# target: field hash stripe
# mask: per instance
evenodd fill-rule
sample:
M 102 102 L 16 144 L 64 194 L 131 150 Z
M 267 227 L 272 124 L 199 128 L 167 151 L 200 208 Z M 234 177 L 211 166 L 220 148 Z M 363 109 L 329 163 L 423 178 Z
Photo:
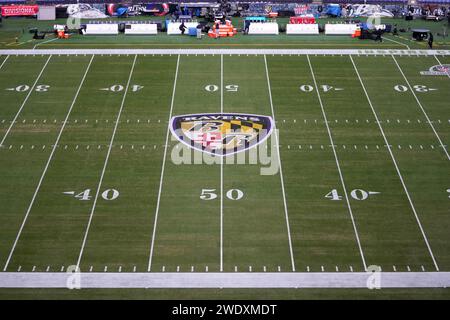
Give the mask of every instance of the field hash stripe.
M 76 266 L 76 270 L 79 270 L 80 263 L 82 258 L 83 254 L 90 228 L 93 218 L 100 191 L 107 166 L 115 137 L 120 120 L 121 116 L 125 103 L 129 87 L 137 59 L 137 55 L 135 55 L 134 58 L 127 82 L 124 94 L 122 98 L 121 105 L 118 113 L 113 131 L 106 156 L 102 170 L 99 182 L 96 193 L 91 210 L 88 222 L 80 251 Z
M 162 162 L 159 187 L 156 207 L 155 212 L 155 216 L 152 235 L 150 251 L 149 258 L 148 267 L 148 271 L 151 271 L 152 262 L 156 232 L 160 203 L 164 177 L 165 165 L 167 155 L 167 151 L 169 142 L 170 130 L 170 122 L 172 115 L 174 103 L 176 89 L 180 59 L 180 55 L 178 54 L 176 67 L 173 88 L 169 114 L 168 125 L 166 135 L 165 145 Z
M 53 156 L 58 145 L 62 134 L 68 121 L 69 117 L 76 102 L 78 96 L 83 85 L 91 65 L 94 58 L 94 54 L 92 56 L 81 81 L 67 114 L 58 134 L 57 138 L 54 144 L 51 152 L 41 176 L 29 206 L 28 208 L 21 226 L 19 230 L 5 265 L 3 271 L 6 271 L 10 261 L 14 253 L 17 244 L 20 237 L 29 215 L 37 195 L 39 191 L 44 178 L 48 169 L 49 165 L 53 158 Z
M 403 71 L 397 61 L 393 54 L 391 55 L 394 61 L 403 77 L 406 82 L 418 105 L 425 116 L 436 137 L 438 140 L 443 150 L 446 155 L 448 160 L 450 160 L 450 156 L 447 150 L 440 137 L 436 131 L 432 123 L 425 110 L 417 96 L 414 91 Z
M 9 55 L 7 55 L 6 58 L 5 58 L 0 66 L 0 71 L 2 69 L 9 57 Z
M 5 134 L 0 143 L 0 147 L 2 147 L 10 131 L 14 125 L 23 108 L 31 95 L 34 91 L 34 89 L 37 83 L 41 77 L 52 56 L 51 54 L 46 61 L 46 62 L 40 72 L 29 91 L 15 116 L 7 130 Z
M 355 71 L 357 75 L 366 97 L 369 105 L 375 118 L 384 140 L 400 180 L 407 197 L 410 205 L 423 237 L 430 255 L 433 261 L 435 267 L 438 272 L 439 268 L 430 245 L 421 222 L 414 205 L 401 173 L 399 167 L 395 158 L 392 151 L 391 146 L 388 141 L 377 114 L 374 108 L 365 86 L 354 61 L 350 55 L 350 59 L 353 65 Z
M 310 69 L 314 84 L 317 95 L 326 127 L 330 141 L 334 156 L 345 197 L 348 209 L 351 219 L 356 239 L 363 265 L 365 270 L 367 270 L 367 267 L 365 259 L 360 240 L 355 220 L 353 214 L 348 195 L 343 176 L 340 166 L 336 150 L 328 120 L 326 115 L 320 93 L 314 73 L 312 65 L 310 60 L 309 55 L 306 55 Z
M 286 197 L 284 184 L 284 180 L 283 176 L 281 158 L 279 149 L 279 145 L 278 134 L 276 128 L 276 122 L 271 91 L 271 87 L 270 82 L 268 68 L 266 55 L 264 55 L 264 59 L 266 76 L 268 88 L 269 98 L 271 109 L 272 116 L 274 124 L 274 128 L 273 132 L 275 137 L 275 142 L 277 146 L 277 155 L 279 163 L 279 171 L 282 192 L 283 200 L 285 215 L 286 224 L 288 236 L 290 255 L 291 259 L 292 271 L 295 272 L 296 270 L 292 243 L 290 227 Z

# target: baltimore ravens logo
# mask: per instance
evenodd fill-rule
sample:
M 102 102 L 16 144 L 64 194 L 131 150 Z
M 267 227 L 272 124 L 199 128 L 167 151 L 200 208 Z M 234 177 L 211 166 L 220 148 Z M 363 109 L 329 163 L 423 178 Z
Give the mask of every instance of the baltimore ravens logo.
M 450 75 L 450 64 L 445 64 L 441 65 L 435 65 L 431 67 L 430 67 L 428 71 L 421 71 L 420 74 L 423 75 L 443 75 L 445 76 Z
M 211 113 L 209 114 L 196 114 L 184 115 L 172 117 L 170 124 L 170 129 L 173 135 L 182 143 L 194 149 L 211 154 L 220 156 L 224 156 L 247 150 L 258 145 L 268 138 L 272 132 L 273 128 L 273 121 L 271 117 L 251 114 L 219 113 Z

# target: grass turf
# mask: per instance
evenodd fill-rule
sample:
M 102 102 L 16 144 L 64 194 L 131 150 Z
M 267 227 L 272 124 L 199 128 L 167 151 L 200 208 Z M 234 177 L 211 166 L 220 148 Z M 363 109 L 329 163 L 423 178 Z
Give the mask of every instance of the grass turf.
M 44 70 L 48 56 L 9 57 L 1 70 L 0 87 L 0 131 L 3 137 L 8 132 L 0 158 L 0 203 L 0 263 L 9 271 L 58 271 L 77 262 L 82 249 L 81 270 L 133 272 L 147 271 L 167 125 L 177 62 L 177 56 L 139 56 L 131 76 L 130 87 L 124 100 L 124 90 L 100 90 L 117 84 L 126 87 L 135 56 L 122 55 L 117 57 L 95 56 L 11 258 L 7 260 L 53 145 L 91 57 L 87 56 L 52 56 Z M 296 271 L 350 271 L 364 271 L 363 258 L 367 265 L 376 264 L 386 270 L 435 271 L 435 265 L 360 82 L 348 56 L 314 56 L 308 57 L 267 56 L 267 65 L 274 110 L 280 135 L 280 149 Z M 448 160 L 411 90 L 400 92 L 393 87 L 407 84 L 392 57 L 353 57 L 393 153 L 440 270 L 448 271 L 450 267 L 448 224 Z M 201 189 L 220 189 L 220 170 L 218 165 L 176 165 L 169 160 L 175 141 L 169 141 L 151 271 L 189 271 L 220 270 L 220 204 L 218 200 L 206 201 L 200 199 Z M 223 190 L 241 189 L 245 196 L 237 202 L 223 197 L 224 271 L 233 272 L 235 267 L 242 272 L 280 269 L 287 272 L 292 269 L 280 175 L 260 176 L 258 165 L 224 165 Z M 184 56 L 180 58 L 172 115 L 202 112 L 219 112 L 223 101 L 223 111 L 272 115 L 264 56 L 223 56 L 223 74 L 220 56 Z M 278 298 L 339 297 L 448 298 L 448 290 L 382 290 L 378 292 L 338 290 L 135 290 L 85 290 L 78 294 L 65 290 L 2 290 L 0 294 L 18 297 L 23 293 L 45 297 L 134 297 L 213 297 Z M 449 139 L 449 78 L 444 76 L 423 76 L 419 73 L 438 63 L 433 57 L 396 57 L 398 63 L 411 85 L 435 89 L 415 93 L 444 144 Z M 344 192 L 318 97 L 323 103 L 347 193 L 357 189 L 380 192 L 363 201 L 348 196 L 363 254 L 359 250 L 346 199 L 333 201 L 325 197 L 333 188 L 342 197 Z M 223 85 L 239 85 L 238 92 L 211 92 L 204 89 L 209 84 L 220 86 L 223 78 Z M 103 176 L 102 171 L 122 101 L 123 109 Z M 115 189 L 121 193 L 116 200 L 107 201 L 100 196 L 107 189 Z M 88 189 L 91 198 L 84 201 L 62 193 L 69 191 L 79 194 Z M 100 194 L 93 212 L 93 199 L 101 178 Z M 91 212 L 93 216 L 84 248 L 83 240 Z M 8 133 L 12 120 L 22 103 L 24 107 Z M 439 57 L 442 63 L 450 63 L 449 57 Z M 132 85 L 142 85 L 143 89 L 132 91 Z M 301 85 L 311 86 L 312 90 L 301 91 Z M 324 90 L 324 85 L 344 90 Z M 314 87 L 316 79 L 320 97 Z

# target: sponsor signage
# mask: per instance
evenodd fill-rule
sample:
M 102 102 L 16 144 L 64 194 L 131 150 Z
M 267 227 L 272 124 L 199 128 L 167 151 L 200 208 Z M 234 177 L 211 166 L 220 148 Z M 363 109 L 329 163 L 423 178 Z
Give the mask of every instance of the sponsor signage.
M 37 15 L 39 9 L 38 5 L 15 5 L 11 6 L 5 6 L 1 7 L 1 14 L 3 17 L 16 16 L 32 16 Z

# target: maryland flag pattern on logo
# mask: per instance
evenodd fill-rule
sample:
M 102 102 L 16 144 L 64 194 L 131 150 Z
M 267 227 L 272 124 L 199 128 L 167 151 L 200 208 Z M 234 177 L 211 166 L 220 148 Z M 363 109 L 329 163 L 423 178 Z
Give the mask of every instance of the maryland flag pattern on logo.
M 212 113 L 210 114 L 192 114 L 172 117 L 170 124 L 170 129 L 173 135 L 182 143 L 194 149 L 211 154 L 220 156 L 224 156 L 247 150 L 261 143 L 269 137 L 273 129 L 273 121 L 271 117 L 251 114 L 219 113 Z

